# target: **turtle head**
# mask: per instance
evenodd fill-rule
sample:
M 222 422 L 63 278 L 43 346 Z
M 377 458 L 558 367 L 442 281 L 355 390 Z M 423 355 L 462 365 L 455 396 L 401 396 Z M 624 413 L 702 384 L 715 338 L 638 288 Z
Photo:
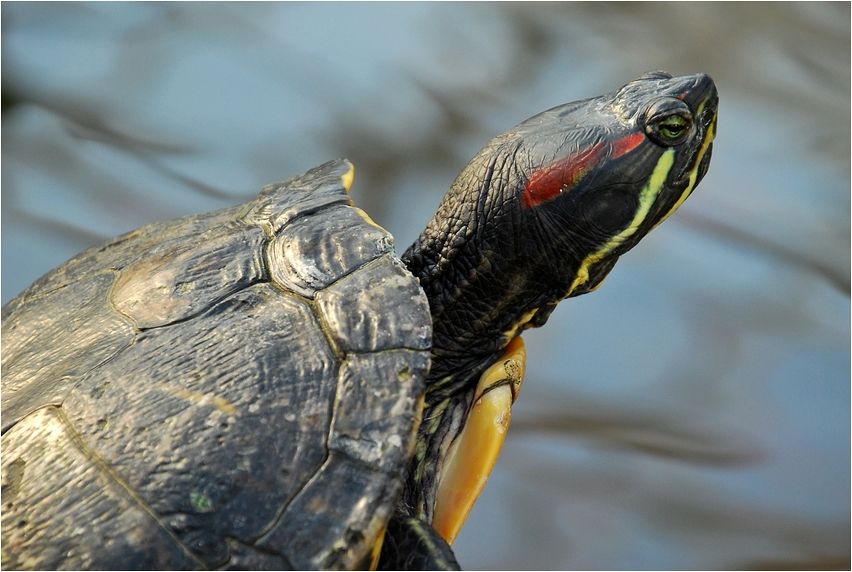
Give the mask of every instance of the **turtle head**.
M 532 251 L 526 254 L 540 260 L 542 271 L 547 271 L 562 289 L 562 297 L 580 295 L 596 288 L 621 256 L 683 203 L 707 171 L 716 129 L 717 91 L 711 78 L 704 74 L 674 77 L 664 72 L 647 73 L 610 94 L 557 107 L 531 118 L 503 136 L 515 150 L 514 183 L 509 190 L 513 201 L 517 201 L 518 225 L 528 230 L 525 248 L 547 254 L 542 259 Z
M 458 176 L 427 228 L 403 256 L 429 297 L 433 320 L 433 375 L 444 376 L 460 368 L 455 356 L 480 356 L 500 351 L 525 328 L 542 325 L 559 300 L 588 292 L 598 287 L 619 258 L 682 204 L 707 171 L 715 132 L 718 95 L 711 77 L 703 74 L 674 77 L 664 72 L 653 72 L 641 76 L 612 93 L 559 106 L 532 117 L 489 142 Z

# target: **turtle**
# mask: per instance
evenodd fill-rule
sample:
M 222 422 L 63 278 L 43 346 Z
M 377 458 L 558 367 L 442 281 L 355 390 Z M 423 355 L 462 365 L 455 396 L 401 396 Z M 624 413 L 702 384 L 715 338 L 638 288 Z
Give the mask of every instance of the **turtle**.
M 707 172 L 716 130 L 718 92 L 707 74 L 676 76 L 660 71 L 645 74 L 611 93 L 554 107 L 523 122 L 487 143 L 456 178 L 425 230 L 399 258 L 392 237 L 352 203 L 348 193 L 355 171 L 348 159 L 332 160 L 284 182 L 268 186 L 250 203 L 143 227 L 86 250 L 36 281 L 2 308 L 2 567 L 36 569 L 457 569 L 451 546 L 496 459 L 523 378 L 525 355 L 521 332 L 544 325 L 559 301 L 596 290 L 621 256 L 683 203 Z

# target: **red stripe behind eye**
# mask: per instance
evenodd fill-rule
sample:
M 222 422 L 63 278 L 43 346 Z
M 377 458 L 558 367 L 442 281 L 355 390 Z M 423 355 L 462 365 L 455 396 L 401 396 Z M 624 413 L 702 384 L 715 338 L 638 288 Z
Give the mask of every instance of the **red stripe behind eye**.
M 526 182 L 520 200 L 523 207 L 528 208 L 552 199 L 575 185 L 602 159 L 606 157 L 613 159 L 617 158 L 637 147 L 645 138 L 644 134 L 639 131 L 610 142 L 599 143 L 583 150 L 579 154 L 565 158 L 537 169 Z
M 578 183 L 589 170 L 591 165 L 597 163 L 600 157 L 602 147 L 606 144 L 598 144 L 590 148 L 585 149 L 575 156 L 570 156 L 540 168 L 533 172 L 525 184 L 520 203 L 527 208 L 555 198 L 562 192 Z
M 641 132 L 635 132 L 631 134 L 616 140 L 612 144 L 612 153 L 610 158 L 615 159 L 634 149 L 645 140 L 645 134 Z

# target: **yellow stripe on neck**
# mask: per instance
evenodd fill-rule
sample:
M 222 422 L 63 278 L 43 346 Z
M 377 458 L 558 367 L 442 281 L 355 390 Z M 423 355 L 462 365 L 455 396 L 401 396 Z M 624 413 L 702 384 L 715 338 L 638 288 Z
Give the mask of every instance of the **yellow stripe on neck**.
M 613 237 L 597 250 L 583 260 L 578 270 L 577 275 L 567 293 L 566 297 L 578 287 L 586 282 L 589 277 L 589 267 L 601 260 L 613 250 L 636 232 L 647 216 L 654 202 L 661 192 L 673 164 L 675 152 L 674 148 L 669 148 L 661 156 L 648 182 L 642 190 L 639 197 L 639 207 L 630 224 L 622 231 Z

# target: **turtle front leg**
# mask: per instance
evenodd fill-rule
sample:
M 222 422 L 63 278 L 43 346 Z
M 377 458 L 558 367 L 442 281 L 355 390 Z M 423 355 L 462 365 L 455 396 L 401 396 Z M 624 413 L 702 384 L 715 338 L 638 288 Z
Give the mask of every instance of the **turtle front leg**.
M 437 479 L 437 493 L 431 526 L 423 520 L 398 510 L 389 522 L 378 564 L 377 570 L 460 570 L 450 546 L 457 536 L 482 490 L 501 450 L 511 417 L 511 408 L 519 393 L 525 371 L 526 353 L 523 341 L 519 336 L 510 342 L 502 356 L 481 375 L 475 390 L 473 402 L 464 426 L 450 447 Z
M 438 489 L 432 524 L 434 528 L 449 544 L 453 543 L 485 485 L 502 447 L 510 421 L 512 405 L 516 399 L 522 383 L 525 369 L 526 353 L 522 337 L 516 337 L 509 344 L 504 354 L 482 374 L 477 386 L 473 403 L 465 426 L 451 447 L 438 480 Z

